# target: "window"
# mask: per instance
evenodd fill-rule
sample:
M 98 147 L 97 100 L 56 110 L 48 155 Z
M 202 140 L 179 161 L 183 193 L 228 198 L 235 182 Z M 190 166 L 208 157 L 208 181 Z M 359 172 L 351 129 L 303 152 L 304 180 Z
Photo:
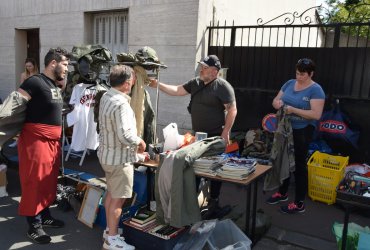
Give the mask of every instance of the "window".
M 127 52 L 128 48 L 128 14 L 127 10 L 122 12 L 102 13 L 94 15 L 94 39 L 93 37 L 94 44 L 98 44 L 103 46 L 107 48 L 111 51 L 114 58 L 117 53 Z

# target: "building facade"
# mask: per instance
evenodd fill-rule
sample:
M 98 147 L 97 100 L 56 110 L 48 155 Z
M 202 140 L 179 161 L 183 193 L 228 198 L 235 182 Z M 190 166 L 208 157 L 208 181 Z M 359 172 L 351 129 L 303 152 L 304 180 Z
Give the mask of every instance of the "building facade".
M 102 44 L 111 50 L 114 57 L 117 52 L 135 52 L 143 46 L 149 46 L 155 49 L 160 59 L 168 68 L 160 71 L 160 81 L 172 84 L 180 84 L 193 77 L 197 74 L 197 62 L 207 54 L 207 26 L 211 23 L 230 23 L 234 21 L 234 25 L 256 24 L 258 18 L 269 19 L 286 12 L 303 11 L 315 5 L 315 0 L 283 0 L 279 1 L 265 0 L 258 1 L 248 0 L 101 0 L 81 0 L 77 1 L 69 0 L 60 1 L 54 0 L 1 0 L 0 5 L 0 54 L 2 59 L 0 63 L 0 98 L 5 99 L 10 92 L 16 90 L 20 83 L 20 75 L 24 68 L 24 61 L 26 57 L 34 57 L 39 63 L 39 69 L 43 69 L 43 58 L 49 48 L 60 46 L 70 50 L 74 45 L 89 44 Z M 172 122 L 176 122 L 179 128 L 186 130 L 191 128 L 190 117 L 186 111 L 186 107 L 189 101 L 189 97 L 178 98 L 159 93 L 158 129 Z M 155 103 L 155 91 L 150 89 L 153 103 Z

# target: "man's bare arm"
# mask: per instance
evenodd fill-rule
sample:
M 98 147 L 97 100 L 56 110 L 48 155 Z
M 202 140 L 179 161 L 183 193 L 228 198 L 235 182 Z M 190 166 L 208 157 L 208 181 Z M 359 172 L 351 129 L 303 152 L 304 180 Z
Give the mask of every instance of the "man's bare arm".
M 17 91 L 23 95 L 28 101 L 31 100 L 31 96 L 24 90 L 20 88 L 19 87 Z
M 226 104 L 225 105 L 224 103 L 225 109 L 227 112 L 227 114 L 225 118 L 225 123 L 222 134 L 221 135 L 225 140 L 228 145 L 229 143 L 229 138 L 231 129 L 234 123 L 237 112 L 236 102 L 234 100 L 233 102 Z
M 184 96 L 188 94 L 189 94 L 184 88 L 182 85 L 173 85 L 165 84 L 161 82 L 159 82 L 155 79 L 151 79 L 150 87 L 156 88 L 159 83 L 159 89 L 165 93 L 172 96 Z

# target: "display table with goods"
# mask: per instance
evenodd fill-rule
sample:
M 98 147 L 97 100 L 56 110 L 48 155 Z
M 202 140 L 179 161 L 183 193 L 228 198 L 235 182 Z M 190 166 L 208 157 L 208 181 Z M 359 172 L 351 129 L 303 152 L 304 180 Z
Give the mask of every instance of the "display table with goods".
M 227 161 L 224 163 L 212 173 L 204 173 L 196 171 L 196 176 L 212 180 L 229 183 L 243 187 L 246 191 L 246 214 L 245 233 L 253 242 L 255 233 L 256 218 L 257 194 L 258 180 L 264 177 L 267 172 L 271 169 L 271 166 L 257 164 L 255 161 L 236 157 L 229 157 Z M 129 216 L 122 216 L 120 226 L 123 226 L 123 232 L 127 232 L 126 238 L 128 243 L 136 246 L 142 244 L 150 247 L 150 249 L 171 249 L 180 238 L 184 230 L 181 226 L 189 224 L 185 223 L 177 227 L 172 227 L 160 225 L 155 225 L 149 221 L 141 224 L 136 221 L 132 221 L 132 217 L 135 217 L 135 211 L 129 210 Z M 142 203 L 138 210 L 147 202 L 146 208 L 150 210 L 150 199 L 153 192 L 153 172 L 160 172 L 159 160 L 151 160 L 138 163 L 134 163 L 136 168 L 145 167 L 147 171 L 143 172 L 145 180 L 141 180 L 140 184 L 145 182 L 145 185 L 140 185 L 140 189 L 146 190 L 146 199 L 141 199 Z M 87 173 L 82 173 L 76 169 L 65 168 L 62 166 L 64 177 L 80 181 L 84 179 L 89 184 L 94 186 L 99 185 L 95 182 L 105 179 L 93 178 L 93 176 L 83 176 Z M 193 154 L 193 148 L 211 144 L 212 143 L 217 143 L 223 139 L 217 138 L 208 138 L 206 142 L 199 141 L 186 147 L 188 149 L 180 149 L 181 152 L 185 151 L 189 154 Z M 105 226 L 103 207 L 102 204 L 98 204 L 99 211 L 98 218 L 98 223 L 101 227 Z M 90 217 L 82 215 L 89 215 L 91 211 L 87 211 L 79 217 L 85 218 L 84 222 L 90 226 L 92 225 L 92 221 Z M 99 196 L 99 192 L 95 192 L 94 198 Z M 226 149 L 222 148 L 221 153 Z M 135 175 L 134 183 L 137 179 Z M 93 179 L 95 183 L 90 183 Z M 139 194 L 138 197 L 143 197 Z
M 307 163 L 308 167 L 308 194 L 312 200 L 324 202 L 329 205 L 336 203 L 340 204 L 344 207 L 345 211 L 343 227 L 339 227 L 338 223 L 334 224 L 333 229 L 339 245 L 342 249 L 354 249 L 351 247 L 356 246 L 356 250 L 360 238 L 358 233 L 352 234 L 353 230 L 351 228 L 351 234 L 348 234 L 349 217 L 352 210 L 360 208 L 365 209 L 370 209 L 370 180 L 369 176 L 364 175 L 364 169 L 360 166 L 348 165 L 349 160 L 348 156 L 333 155 L 316 151 L 311 156 Z M 355 170 L 360 171 L 361 173 L 355 171 Z
M 257 212 L 256 208 L 257 204 L 257 200 L 258 180 L 264 177 L 271 168 L 271 166 L 265 165 L 255 164 L 254 171 L 244 178 L 242 179 L 235 179 L 223 177 L 214 174 L 208 173 L 204 173 L 196 172 L 196 176 L 218 181 L 223 182 L 230 183 L 236 185 L 241 186 L 246 189 L 246 200 L 245 198 L 246 206 L 246 213 L 245 232 L 250 238 L 253 242 L 255 236 L 256 216 Z M 153 169 L 157 168 L 159 163 L 155 161 L 145 162 L 139 164 Z M 252 221 L 250 223 L 250 217 Z

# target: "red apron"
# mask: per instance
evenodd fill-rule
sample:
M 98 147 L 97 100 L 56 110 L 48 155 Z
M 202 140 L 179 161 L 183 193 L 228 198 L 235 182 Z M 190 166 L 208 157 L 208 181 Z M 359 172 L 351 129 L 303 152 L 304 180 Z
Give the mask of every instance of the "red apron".
M 49 206 L 54 202 L 56 197 L 57 181 L 61 159 L 61 145 L 60 141 L 61 135 L 61 126 L 31 123 L 25 123 L 19 138 L 18 143 L 19 170 L 21 189 L 22 193 L 18 211 L 21 216 L 35 216 L 45 208 Z

